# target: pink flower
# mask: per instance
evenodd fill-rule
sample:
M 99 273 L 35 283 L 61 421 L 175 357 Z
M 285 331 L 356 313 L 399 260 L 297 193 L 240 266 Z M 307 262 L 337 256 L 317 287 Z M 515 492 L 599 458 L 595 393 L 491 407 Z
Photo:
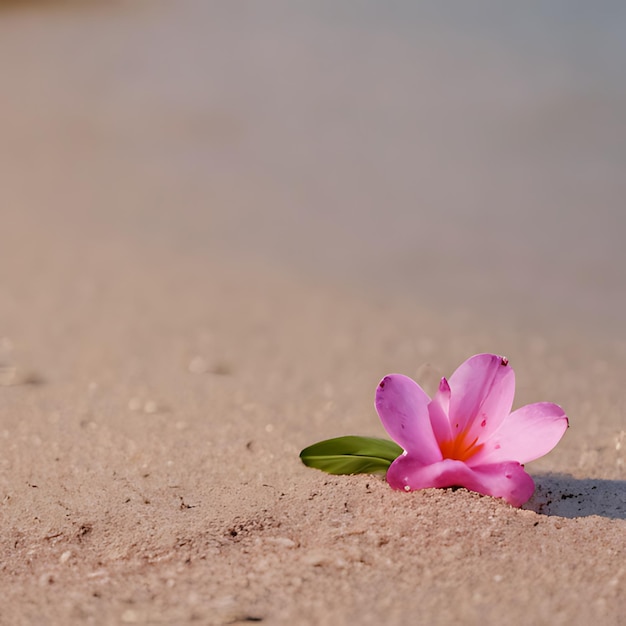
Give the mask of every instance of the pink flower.
M 387 470 L 387 481 L 393 489 L 413 490 L 459 486 L 484 494 L 502 498 L 514 506 L 522 506 L 534 493 L 534 482 L 521 465 L 547 454 L 558 443 L 568 426 L 568 420 L 560 406 L 550 403 L 538 403 L 525 406 L 511 413 L 515 387 L 515 375 L 506 358 L 491 354 L 479 354 L 468 359 L 454 372 L 449 381 L 443 378 L 432 401 L 414 380 L 399 374 L 390 374 L 380 382 L 376 395 L 376 408 L 387 433 L 405 450 Z

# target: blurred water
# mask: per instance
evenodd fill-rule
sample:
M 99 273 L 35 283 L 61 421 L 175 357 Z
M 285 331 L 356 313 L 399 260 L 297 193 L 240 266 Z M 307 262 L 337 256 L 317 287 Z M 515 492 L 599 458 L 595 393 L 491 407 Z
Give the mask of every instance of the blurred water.
M 154 0 L 36 8 L 0 12 L 0 71 L 2 75 L 0 177 L 6 200 L 0 214 L 5 224 L 26 214 L 37 224 L 53 221 L 199 254 L 206 250 L 269 260 L 375 291 L 407 294 L 430 308 L 539 316 L 555 324 L 570 318 L 588 330 L 621 334 L 626 310 L 626 209 L 626 5 L 618 2 L 391 2 L 274 1 L 270 2 L 183 0 L 174 3 Z

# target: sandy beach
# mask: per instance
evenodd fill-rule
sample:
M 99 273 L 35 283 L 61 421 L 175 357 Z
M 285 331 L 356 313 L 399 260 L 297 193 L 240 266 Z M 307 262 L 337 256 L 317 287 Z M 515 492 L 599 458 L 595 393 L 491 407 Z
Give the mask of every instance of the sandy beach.
M 626 539 L 625 419 L 626 332 L 624 127 L 619 125 L 626 89 L 599 51 L 581 75 L 575 32 L 534 30 L 533 15 L 513 16 L 521 32 L 453 19 L 432 7 L 419 14 L 394 1 L 389 14 L 368 3 L 352 11 L 329 3 L 253 5 L 192 1 L 5 5 L 0 10 L 0 137 L 0 532 L 1 624 L 433 624 L 623 625 Z M 346 434 L 386 437 L 372 402 L 379 379 L 391 371 L 413 376 L 429 393 L 468 356 L 482 351 L 507 355 L 517 374 L 516 406 L 547 400 L 564 406 L 571 428 L 551 454 L 526 466 L 538 489 L 523 508 L 461 489 L 394 492 L 379 476 L 331 476 L 301 465 L 299 451 L 317 441 Z M 595 23 L 594 36 L 609 42 L 613 35 Z

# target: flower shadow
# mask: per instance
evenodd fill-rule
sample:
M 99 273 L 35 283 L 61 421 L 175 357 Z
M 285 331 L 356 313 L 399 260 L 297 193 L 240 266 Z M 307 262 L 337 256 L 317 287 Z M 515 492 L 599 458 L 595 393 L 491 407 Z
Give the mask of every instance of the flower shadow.
M 539 514 L 569 518 L 585 517 L 595 515 L 613 519 L 626 519 L 626 481 L 618 480 L 594 479 L 578 479 L 566 474 L 545 474 L 534 476 L 536 487 L 534 495 L 522 508 L 534 511 Z

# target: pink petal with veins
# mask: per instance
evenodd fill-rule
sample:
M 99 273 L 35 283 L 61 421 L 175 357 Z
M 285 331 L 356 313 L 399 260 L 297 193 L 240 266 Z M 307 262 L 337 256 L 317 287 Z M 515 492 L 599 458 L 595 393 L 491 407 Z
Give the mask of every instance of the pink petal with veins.
M 387 473 L 387 481 L 393 489 L 413 490 L 459 486 L 486 495 L 502 498 L 513 506 L 519 507 L 530 498 L 534 490 L 534 482 L 519 463 L 507 462 L 484 465 L 471 468 L 463 462 L 451 459 L 445 459 L 439 462 L 426 465 L 408 454 L 394 460 Z
M 499 462 L 513 459 L 521 463 L 526 463 L 534 460 L 550 452 L 560 440 L 568 427 L 568 419 L 560 406 L 552 403 L 543 402 L 524 406 L 512 413 L 483 445 L 480 451 L 469 461 L 469 465 Z
M 407 376 L 396 374 L 390 374 L 380 382 L 376 394 L 375 405 L 384 427 L 393 440 L 406 450 L 411 450 L 416 457 L 423 463 L 431 463 L 441 460 L 442 456 L 429 419 L 428 406 L 430 399 L 417 383 Z
M 498 428 L 504 419 L 509 415 L 513 401 L 515 389 L 515 378 L 513 370 L 508 364 L 508 360 L 495 354 L 480 354 L 472 357 L 459 366 L 450 378 L 449 383 L 451 390 L 449 416 L 452 431 L 459 433 L 466 432 L 466 437 L 472 441 L 475 437 L 482 439 Z
M 450 440 L 453 436 L 450 422 L 448 417 L 450 400 L 450 387 L 448 382 L 445 377 L 441 379 L 439 387 L 434 397 L 429 406 L 429 415 L 434 434 L 438 442 Z

